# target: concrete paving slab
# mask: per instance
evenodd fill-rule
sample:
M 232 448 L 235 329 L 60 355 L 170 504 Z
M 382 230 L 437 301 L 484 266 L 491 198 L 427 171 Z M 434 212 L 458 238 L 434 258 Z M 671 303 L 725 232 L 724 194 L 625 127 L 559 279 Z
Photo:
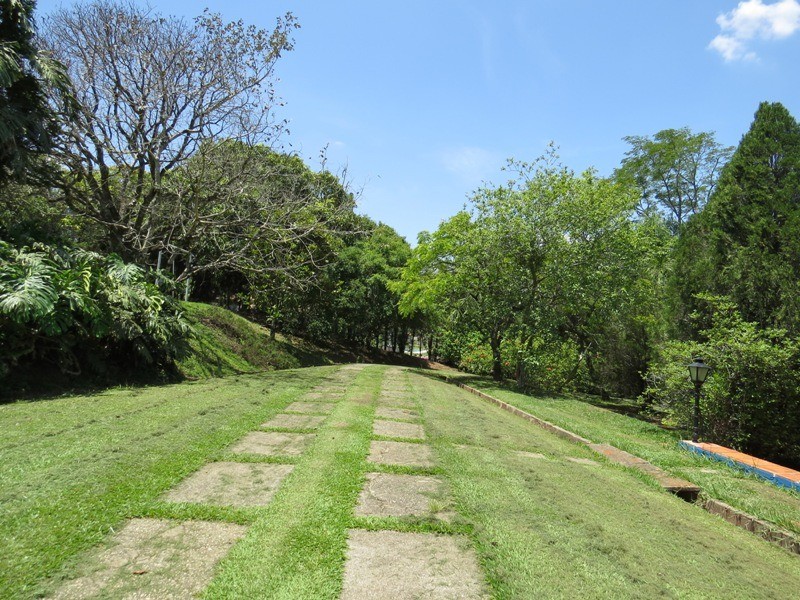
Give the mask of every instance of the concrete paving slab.
M 341 383 L 337 382 L 330 382 L 330 383 L 319 385 L 314 387 L 312 391 L 317 392 L 322 392 L 338 394 L 344 394 L 347 390 L 347 386 Z
M 335 406 L 333 403 L 321 402 L 302 402 L 298 401 L 290 404 L 286 407 L 285 412 L 291 413 L 316 414 L 329 414 Z
M 361 492 L 354 514 L 361 516 L 398 517 L 408 516 L 436 517 L 446 521 L 452 518 L 454 512 L 445 510 L 448 503 L 444 484 L 439 478 L 430 476 L 406 475 L 379 473 L 367 473 L 364 487 Z
M 277 414 L 271 419 L 260 426 L 264 427 L 292 429 L 313 429 L 318 427 L 323 423 L 326 418 L 325 416 L 320 416 L 296 414 Z
M 375 413 L 376 417 L 390 419 L 418 420 L 419 415 L 417 411 L 410 409 L 396 408 L 384 406 L 377 406 Z
M 311 433 L 265 432 L 256 431 L 248 433 L 240 440 L 230 447 L 230 451 L 236 453 L 248 453 L 275 456 L 285 455 L 292 456 L 299 456 L 316 436 Z
M 370 452 L 368 461 L 373 463 L 404 466 L 427 467 L 431 467 L 434 465 L 432 452 L 428 445 L 405 442 L 383 441 L 372 441 L 370 447 Z
M 405 600 L 419 599 L 434 600 L 476 599 L 488 598 L 476 555 L 470 546 L 467 539 L 460 536 L 446 536 L 424 533 L 350 530 L 349 534 L 348 549 L 341 600 L 369 600 L 382 599 Z
M 200 503 L 221 506 L 264 506 L 269 503 L 283 480 L 294 469 L 293 465 L 253 463 L 217 462 L 208 464 L 186 479 L 163 497 L 166 501 L 177 502 Z
M 375 420 L 373 424 L 373 435 L 380 436 L 402 438 L 417 439 L 421 440 L 425 438 L 424 428 L 420 424 L 381 420 Z
M 61 600 L 96 598 L 157 599 L 192 598 L 198 595 L 212 579 L 215 565 L 245 533 L 245 526 L 225 523 L 196 521 L 181 522 L 151 519 L 132 519 L 110 541 L 107 546 L 94 552 L 80 570 L 81 576 L 65 583 L 51 598 Z
M 317 391 L 313 391 L 307 393 L 303 395 L 304 400 L 313 401 L 330 401 L 337 400 L 341 399 L 341 395 L 329 392 Z

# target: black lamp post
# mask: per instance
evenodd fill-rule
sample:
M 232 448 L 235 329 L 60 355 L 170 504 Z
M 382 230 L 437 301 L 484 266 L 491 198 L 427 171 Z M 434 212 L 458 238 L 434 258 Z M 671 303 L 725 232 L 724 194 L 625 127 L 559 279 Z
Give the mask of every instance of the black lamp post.
M 709 366 L 705 364 L 702 358 L 694 358 L 694 362 L 688 365 L 689 372 L 691 381 L 695 384 L 695 395 L 692 442 L 698 443 L 700 424 L 700 390 L 708 375 L 711 370 Z

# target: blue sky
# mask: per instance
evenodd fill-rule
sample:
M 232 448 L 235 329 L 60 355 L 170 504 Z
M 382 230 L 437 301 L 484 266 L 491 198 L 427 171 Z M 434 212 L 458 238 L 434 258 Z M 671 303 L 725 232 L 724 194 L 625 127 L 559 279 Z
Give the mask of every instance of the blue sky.
M 282 116 L 290 119 L 292 149 L 314 164 L 321 148 L 327 145 L 330 168 L 347 165 L 352 186 L 361 190 L 359 211 L 388 224 L 414 244 L 418 231 L 432 230 L 462 207 L 471 191 L 485 182 L 503 182 L 502 167 L 508 157 L 530 161 L 541 154 L 550 140 L 555 142 L 565 163 L 578 171 L 591 166 L 609 175 L 627 151 L 622 136 L 652 134 L 662 129 L 687 126 L 696 131 L 715 131 L 720 142 L 734 146 L 748 127 L 760 100 L 779 101 L 800 118 L 800 2 L 796 0 L 644 0 L 416 1 L 390 2 L 361 0 L 260 2 L 230 1 L 151 0 L 151 6 L 163 13 L 193 17 L 206 6 L 228 18 L 271 28 L 276 16 L 290 10 L 300 20 L 295 49 L 279 61 L 277 91 L 286 103 Z M 67 1 L 39 0 L 38 11 L 44 13 Z

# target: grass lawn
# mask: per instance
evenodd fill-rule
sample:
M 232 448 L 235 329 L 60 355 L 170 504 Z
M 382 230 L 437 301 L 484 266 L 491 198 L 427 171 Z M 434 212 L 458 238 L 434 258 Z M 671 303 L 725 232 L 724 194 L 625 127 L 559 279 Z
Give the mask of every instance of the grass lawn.
M 654 424 L 598 407 L 583 400 L 567 396 L 559 397 L 530 396 L 518 393 L 489 379 L 448 372 L 447 375 L 462 378 L 465 383 L 553 423 L 598 443 L 608 443 L 645 459 L 665 470 L 699 485 L 707 495 L 757 517 L 771 522 L 787 530 L 800 533 L 800 493 L 777 487 L 742 471 L 683 450 L 677 445 L 681 437 L 679 432 L 665 430 Z
M 348 388 L 304 454 L 281 460 L 296 465 L 267 507 L 246 509 L 218 508 L 160 502 L 159 496 L 208 462 L 235 458 L 225 448 L 338 371 L 338 366 L 269 373 L 0 406 L 0 598 L 29 598 L 48 591 L 81 567 L 87 552 L 130 517 L 221 520 L 248 525 L 247 534 L 220 563 L 205 598 L 337 598 L 341 589 L 348 529 L 358 528 L 466 534 L 475 546 L 493 598 L 632 598 L 636 597 L 749 598 L 785 597 L 800 586 L 800 562 L 793 556 L 661 491 L 623 468 L 598 460 L 596 464 L 579 464 L 568 459 L 598 458 L 587 450 L 564 441 L 452 386 L 407 370 L 400 377 L 408 396 L 419 400 L 427 438 L 438 461 L 434 468 L 376 467 L 367 463 L 375 404 L 387 367 L 370 366 L 348 376 Z M 353 510 L 367 471 L 435 474 L 446 481 L 457 514 L 450 524 L 423 518 L 353 517 Z M 541 459 L 516 450 L 542 454 Z
M 255 520 L 256 511 L 185 509 L 182 515 L 172 515 L 155 501 L 158 496 L 217 455 L 228 445 L 266 420 L 331 371 L 329 368 L 275 372 L 268 377 L 244 376 L 156 387 L 112 390 L 94 395 L 0 405 L 0 548 L 0 596 L 7 598 L 32 597 L 40 581 L 68 565 L 77 553 L 100 541 L 125 518 L 135 516 L 165 516 L 214 517 L 245 523 Z

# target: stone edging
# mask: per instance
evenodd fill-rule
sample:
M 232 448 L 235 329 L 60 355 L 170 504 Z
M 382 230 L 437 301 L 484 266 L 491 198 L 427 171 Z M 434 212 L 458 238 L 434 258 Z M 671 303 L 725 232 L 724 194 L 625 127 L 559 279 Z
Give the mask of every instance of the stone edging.
M 452 381 L 448 379 L 447 381 L 453 383 L 457 386 L 490 402 L 499 406 L 505 410 L 539 426 L 550 431 L 556 435 L 575 443 L 591 445 L 591 441 L 578 435 L 532 415 L 512 405 L 502 401 L 476 389 L 456 381 Z
M 769 542 L 777 545 L 795 554 L 800 554 L 800 539 L 790 532 L 777 528 L 772 524 L 742 512 L 720 501 L 713 499 L 708 499 L 703 504 L 703 508 L 710 513 L 718 516 L 730 523 L 753 533 Z

